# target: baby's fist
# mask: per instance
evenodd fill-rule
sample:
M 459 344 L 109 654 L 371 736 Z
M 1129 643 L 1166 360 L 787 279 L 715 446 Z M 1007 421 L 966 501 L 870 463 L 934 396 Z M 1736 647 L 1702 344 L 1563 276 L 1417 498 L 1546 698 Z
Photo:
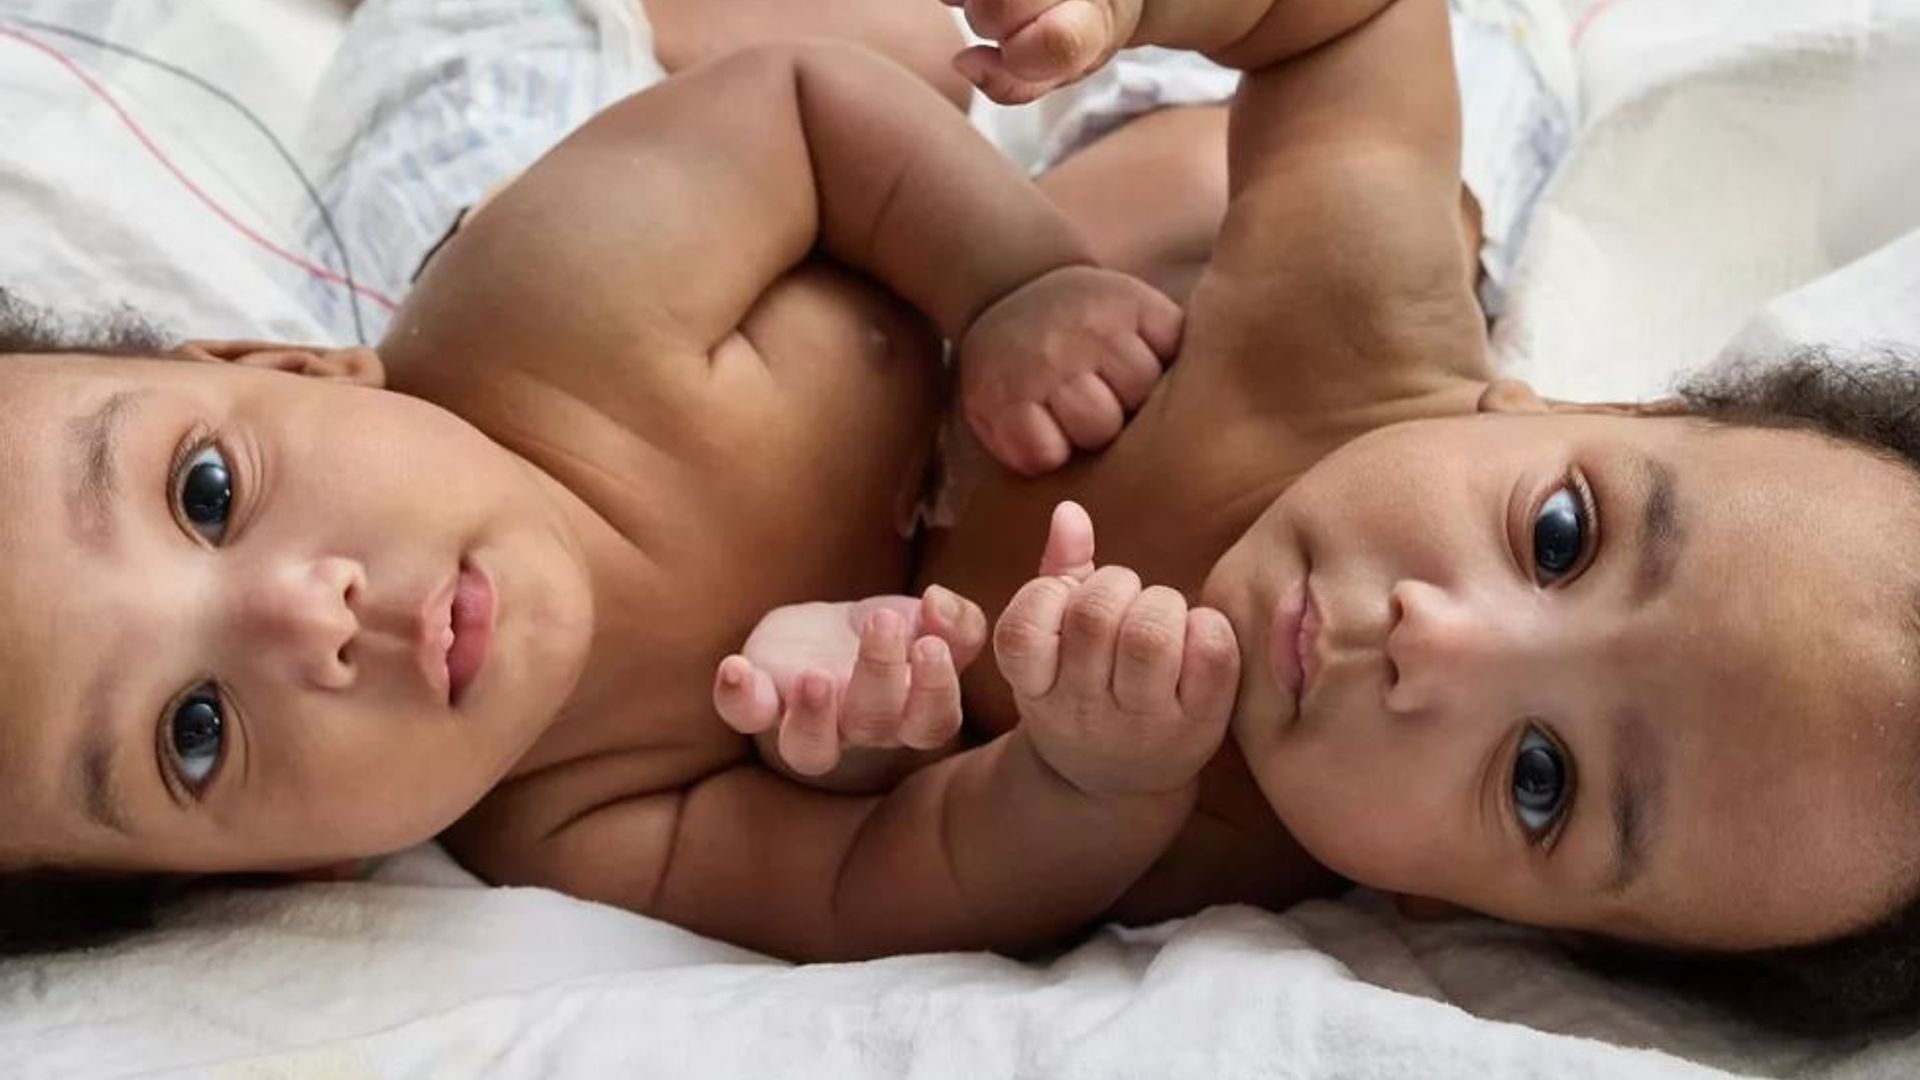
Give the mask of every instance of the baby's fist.
M 1130 41 L 1139 22 L 1141 0 L 944 0 L 948 5 L 963 8 L 969 25 L 978 36 L 999 44 L 969 47 L 955 58 L 956 69 L 995 101 L 1009 105 L 1023 104 L 1094 72 Z
M 1075 448 L 1095 452 L 1118 437 L 1129 416 L 1145 402 L 1179 349 L 1184 315 L 1178 305 L 1151 286 L 1127 274 L 1088 266 L 1069 266 L 1044 274 L 995 302 L 972 322 L 958 344 L 958 367 L 963 411 L 974 433 L 997 461 L 1023 475 L 1037 475 L 1065 465 Z
M 1022 588 L 1000 617 L 993 639 L 998 666 L 1013 690 L 1021 715 L 1021 730 L 1039 756 L 1076 789 L 1095 796 L 1158 795 L 1191 784 L 1223 740 L 1237 685 L 1239 654 L 1232 628 L 1223 615 L 1211 609 L 1190 609 L 1178 591 L 1162 587 L 1143 588 L 1136 574 L 1117 565 L 1091 570 L 1091 524 L 1078 506 L 1067 502 L 1056 511 L 1041 575 Z

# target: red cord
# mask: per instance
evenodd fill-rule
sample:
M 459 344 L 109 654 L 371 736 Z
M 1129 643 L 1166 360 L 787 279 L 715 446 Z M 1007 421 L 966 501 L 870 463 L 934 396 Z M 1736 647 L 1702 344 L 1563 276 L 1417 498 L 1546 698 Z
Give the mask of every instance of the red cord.
M 63 66 L 109 107 L 148 152 L 194 197 L 249 242 L 321 280 L 347 287 L 391 312 L 397 310 L 398 303 L 377 291 L 362 285 L 276 245 L 242 222 L 210 196 L 176 166 L 111 94 L 86 71 L 64 54 L 40 41 L 7 26 L 0 26 L 0 35 L 13 38 L 47 55 Z
M 1570 45 L 1576 49 L 1594 21 L 1616 4 L 1620 0 L 1598 0 L 1584 11 L 1570 33 Z

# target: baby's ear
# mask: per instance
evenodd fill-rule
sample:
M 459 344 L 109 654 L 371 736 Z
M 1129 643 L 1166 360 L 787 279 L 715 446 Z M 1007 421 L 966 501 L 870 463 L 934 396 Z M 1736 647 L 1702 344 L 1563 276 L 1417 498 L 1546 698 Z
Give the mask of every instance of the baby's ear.
M 1588 415 L 1632 417 L 1664 417 L 1685 415 L 1688 411 L 1683 400 L 1677 397 L 1664 398 L 1646 402 L 1568 402 L 1542 397 L 1530 385 L 1519 379 L 1503 378 L 1490 382 L 1477 401 L 1478 412 L 1518 415 L 1532 414 Z
M 228 341 L 203 341 L 187 342 L 173 352 L 177 358 L 202 362 L 232 363 L 377 388 L 384 387 L 384 368 L 377 354 L 370 347 L 332 348 L 244 340 Z

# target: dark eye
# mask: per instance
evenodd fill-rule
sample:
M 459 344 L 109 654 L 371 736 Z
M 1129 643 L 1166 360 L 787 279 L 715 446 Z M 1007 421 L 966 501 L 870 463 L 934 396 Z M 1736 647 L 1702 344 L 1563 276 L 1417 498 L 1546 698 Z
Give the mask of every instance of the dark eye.
M 1524 829 L 1537 840 L 1544 836 L 1564 814 L 1569 786 L 1567 766 L 1560 748 L 1536 728 L 1530 726 L 1523 735 L 1513 765 L 1511 788 L 1516 813 Z
M 217 446 L 209 444 L 196 451 L 179 471 L 176 489 L 176 497 L 180 514 L 187 525 L 209 542 L 218 544 L 224 536 L 233 496 L 233 485 L 226 460 Z
M 224 711 L 217 689 L 210 683 L 196 689 L 174 706 L 165 720 L 164 741 L 176 772 L 188 788 L 197 792 L 211 775 L 221 759 L 224 743 Z
M 1551 584 L 1567 574 L 1577 565 L 1586 547 L 1588 527 L 1585 505 L 1570 487 L 1562 487 L 1550 495 L 1540 507 L 1533 524 L 1533 558 L 1539 581 L 1543 584 Z

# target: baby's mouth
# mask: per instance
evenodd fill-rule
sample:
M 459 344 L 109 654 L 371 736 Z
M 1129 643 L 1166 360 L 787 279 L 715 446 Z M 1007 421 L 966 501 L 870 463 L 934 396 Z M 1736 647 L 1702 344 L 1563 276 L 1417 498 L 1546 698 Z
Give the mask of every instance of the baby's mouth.
M 492 583 L 486 573 L 468 561 L 462 560 L 450 601 L 444 653 L 449 706 L 459 706 L 483 669 L 490 653 L 495 617 L 495 596 Z

